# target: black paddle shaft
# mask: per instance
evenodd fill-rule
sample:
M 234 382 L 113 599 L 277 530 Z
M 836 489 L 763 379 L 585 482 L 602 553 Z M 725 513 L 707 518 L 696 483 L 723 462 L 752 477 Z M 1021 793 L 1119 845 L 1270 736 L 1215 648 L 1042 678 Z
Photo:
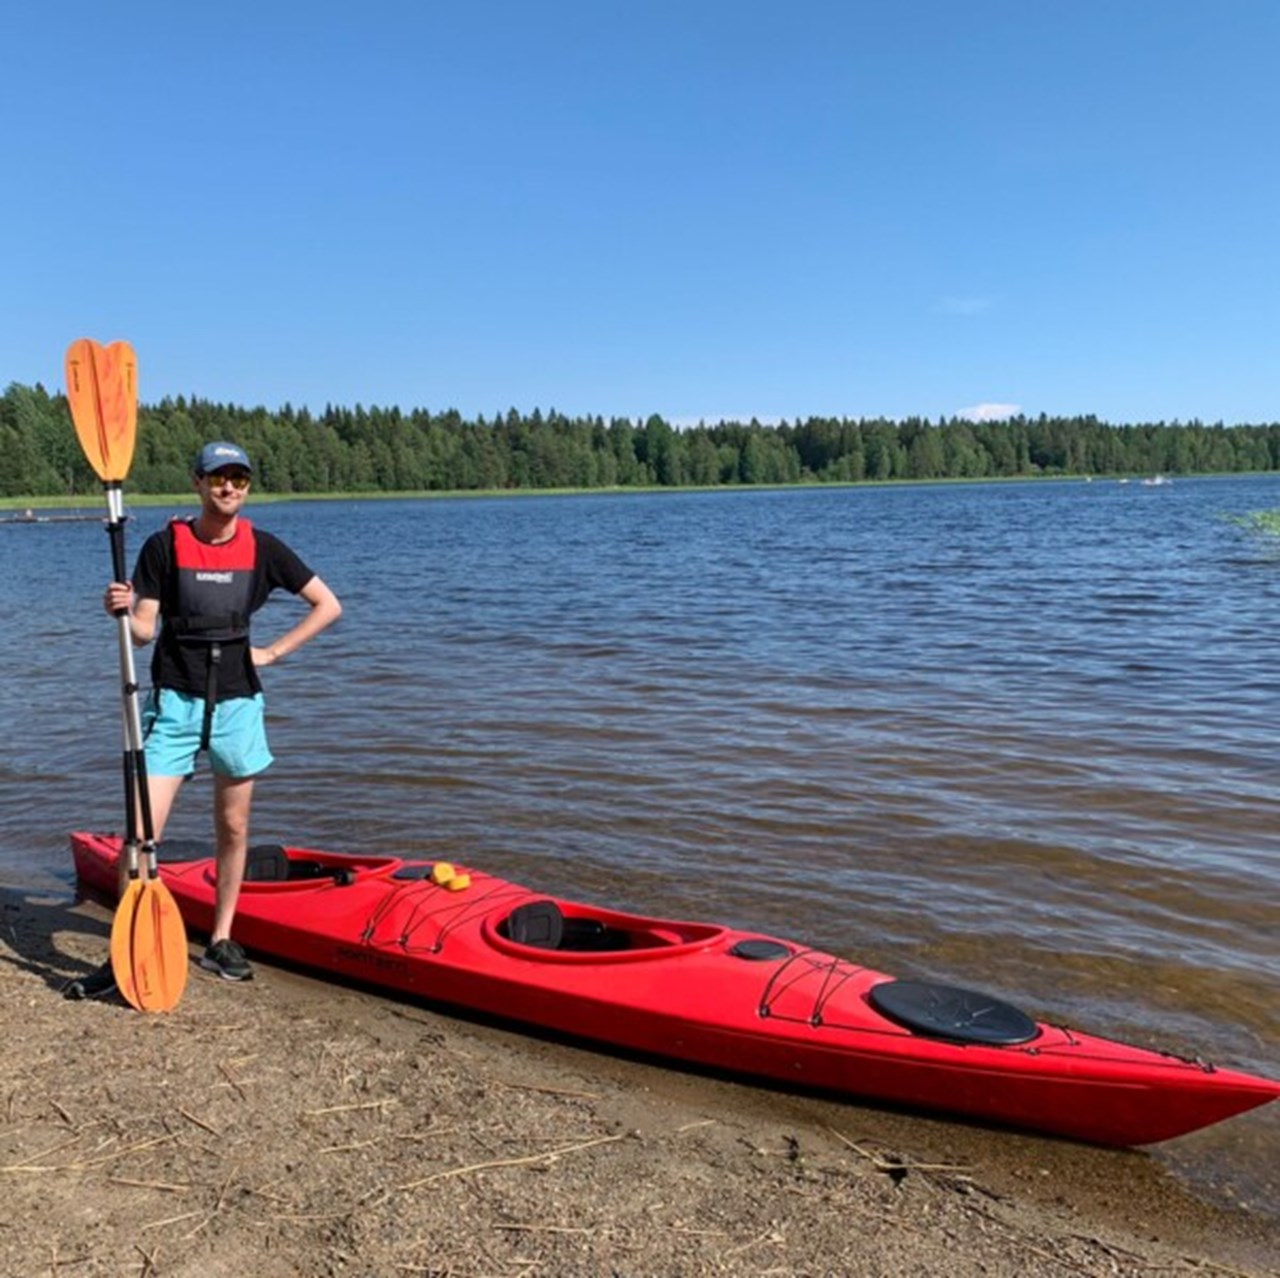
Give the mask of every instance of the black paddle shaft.
M 118 514 L 113 503 L 109 501 L 109 517 L 106 527 L 110 540 L 113 568 L 113 580 L 123 583 L 127 580 L 127 567 L 124 530 L 127 517 L 122 514 Z M 115 615 L 122 615 L 119 610 Z M 115 488 L 119 488 L 118 483 Z
M 122 694 L 124 703 L 125 745 L 123 763 L 126 809 L 126 841 L 132 847 L 138 844 L 138 814 L 141 814 L 142 845 L 153 861 L 150 868 L 154 871 L 154 829 L 137 703 L 138 689 L 132 651 L 132 635 L 127 607 L 114 612 L 120 623 Z M 122 583 L 128 580 L 124 530 L 126 519 L 121 509 L 120 484 L 107 485 L 109 518 L 106 526 L 110 541 L 114 580 Z

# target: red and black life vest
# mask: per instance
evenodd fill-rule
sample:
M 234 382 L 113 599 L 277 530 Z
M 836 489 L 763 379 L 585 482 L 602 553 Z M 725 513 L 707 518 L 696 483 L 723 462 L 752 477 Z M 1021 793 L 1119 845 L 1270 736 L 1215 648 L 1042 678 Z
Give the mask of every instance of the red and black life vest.
M 214 544 L 196 538 L 190 519 L 173 519 L 171 523 L 177 584 L 176 612 L 165 617 L 165 622 L 181 643 L 217 644 L 247 640 L 257 552 L 256 537 L 248 520 L 239 518 L 234 536 L 226 542 Z

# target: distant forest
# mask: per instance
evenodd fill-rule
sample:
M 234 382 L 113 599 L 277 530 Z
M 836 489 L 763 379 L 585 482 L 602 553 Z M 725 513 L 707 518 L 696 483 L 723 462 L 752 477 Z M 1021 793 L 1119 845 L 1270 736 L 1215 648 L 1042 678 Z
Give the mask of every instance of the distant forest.
M 732 420 L 677 429 L 662 418 L 568 417 L 554 411 L 467 419 L 454 411 L 330 407 L 318 415 L 286 405 L 274 412 L 177 397 L 139 409 L 139 436 L 128 488 L 139 493 L 176 493 L 188 490 L 190 461 L 202 441 L 230 438 L 250 451 L 258 491 L 286 493 L 454 491 L 512 489 L 781 485 L 798 483 L 1054 476 L 1280 471 L 1280 423 L 1229 426 L 1197 422 L 1112 425 L 1091 417 L 1016 417 L 1000 422 L 814 418 L 770 425 Z M 14 383 L 0 399 L 0 496 L 71 496 L 99 491 L 100 483 L 81 455 L 64 396 Z

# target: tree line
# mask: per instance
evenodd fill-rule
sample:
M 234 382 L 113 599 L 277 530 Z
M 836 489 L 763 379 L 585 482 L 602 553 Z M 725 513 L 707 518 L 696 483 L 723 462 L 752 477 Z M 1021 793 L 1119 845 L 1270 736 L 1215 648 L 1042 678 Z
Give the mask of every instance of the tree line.
M 232 439 L 250 451 L 259 491 L 290 493 L 458 491 L 514 489 L 715 486 L 1047 476 L 1255 472 L 1280 470 L 1280 423 L 1229 426 L 1198 422 L 1110 424 L 1093 417 L 1018 416 L 999 422 L 913 418 L 901 420 L 812 417 L 776 425 L 728 420 L 679 429 L 656 414 L 643 420 L 516 412 L 466 419 L 457 412 L 332 406 L 317 414 L 286 404 L 275 412 L 177 396 L 139 409 L 138 440 L 128 486 L 137 493 L 175 493 L 189 489 L 191 461 L 200 444 L 211 439 Z M 80 451 L 64 396 L 14 382 L 0 399 L 0 496 L 73 496 L 98 491 L 99 482 Z

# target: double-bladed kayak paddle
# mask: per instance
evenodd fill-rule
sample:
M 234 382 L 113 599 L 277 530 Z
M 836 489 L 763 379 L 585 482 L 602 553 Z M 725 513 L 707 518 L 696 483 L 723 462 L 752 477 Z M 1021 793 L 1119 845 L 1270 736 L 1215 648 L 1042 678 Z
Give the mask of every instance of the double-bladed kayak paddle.
M 159 877 L 146 770 L 130 622 L 127 609 L 116 613 L 119 635 L 124 739 L 123 766 L 126 803 L 125 823 L 128 882 L 117 906 L 111 933 L 111 966 L 120 991 L 131 1005 L 142 1011 L 170 1011 L 179 1003 L 189 971 L 187 942 L 182 917 L 168 888 Z M 85 456 L 103 483 L 115 581 L 127 580 L 122 489 L 134 455 L 137 420 L 137 360 L 130 343 L 118 341 L 106 347 L 89 339 L 78 339 L 68 348 L 65 365 L 67 393 L 78 438 Z M 146 863 L 147 877 L 139 874 L 140 857 Z

